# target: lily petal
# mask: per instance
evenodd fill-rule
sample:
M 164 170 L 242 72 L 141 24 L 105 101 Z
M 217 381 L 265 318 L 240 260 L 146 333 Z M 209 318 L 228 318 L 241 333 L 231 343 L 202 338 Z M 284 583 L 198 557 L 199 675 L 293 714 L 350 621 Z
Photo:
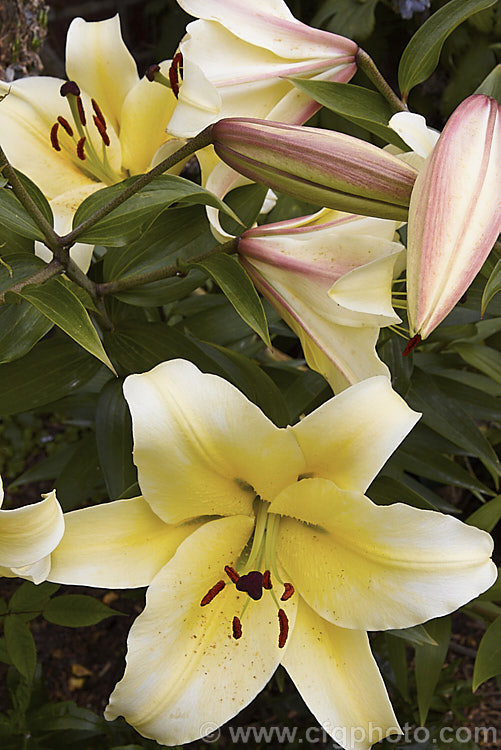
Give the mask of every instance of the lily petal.
M 71 160 L 65 150 L 56 153 L 51 145 L 50 134 L 51 128 L 59 114 L 71 121 L 71 113 L 66 99 L 60 95 L 59 90 L 64 81 L 55 78 L 43 77 L 33 77 L 19 80 L 11 84 L 0 83 L 0 94 L 7 94 L 0 104 L 0 131 L 2 135 L 2 146 L 10 162 L 22 172 L 28 174 L 50 200 L 62 192 L 92 184 L 92 179 L 81 171 L 76 162 Z
M 58 234 L 63 235 L 71 231 L 74 214 L 81 203 L 90 195 L 106 186 L 102 183 L 92 182 L 86 185 L 66 192 L 53 199 L 50 203 L 54 217 L 54 229 Z M 86 243 L 76 242 L 70 250 L 70 256 L 85 274 L 90 267 L 94 246 Z M 35 254 L 48 263 L 53 258 L 52 252 L 41 242 L 35 241 Z
M 497 568 L 490 559 L 493 546 L 492 538 L 485 532 L 467 525 L 448 515 L 417 509 L 400 503 L 388 506 L 378 506 L 360 493 L 341 490 L 330 480 L 313 478 L 300 481 L 283 491 L 271 504 L 270 511 L 289 516 L 281 519 L 277 549 L 278 559 L 300 594 L 316 612 L 329 621 L 346 628 L 376 630 L 404 628 L 452 612 L 490 587 L 497 577 Z
M 168 745 L 183 744 L 197 739 L 228 720 L 252 700 L 267 683 L 279 663 L 282 652 L 278 647 L 278 624 L 276 607 L 271 597 L 265 595 L 259 602 L 251 602 L 242 619 L 242 637 L 236 641 L 232 636 L 232 618 L 240 613 L 248 595 L 238 592 L 230 583 L 208 606 L 200 607 L 201 598 L 224 576 L 224 566 L 234 564 L 252 532 L 253 521 L 246 517 L 236 516 L 207 523 L 184 542 L 174 557 L 157 575 L 148 590 L 146 608 L 134 624 L 129 635 L 126 674 L 115 688 L 105 715 L 110 720 L 122 714 L 142 735 Z M 293 627 L 295 609 L 294 605 L 286 610 Z
M 395 732 L 401 733 L 378 668 L 370 649 L 368 638 L 365 632 L 340 628 L 324 620 L 301 599 L 299 603 L 295 626 L 282 663 L 296 685 L 297 689 L 323 729 L 346 750 L 369 750 L 372 744 Z
M 301 454 L 296 443 L 288 432 L 275 427 L 260 410 L 227 381 L 214 375 L 202 374 L 192 363 L 181 360 L 171 360 L 156 367 L 148 373 L 129 376 L 124 382 L 124 392 L 132 414 L 134 439 L 134 458 L 143 495 L 154 511 L 167 523 L 177 523 L 201 515 L 251 515 L 255 492 L 264 498 L 272 498 L 284 487 L 294 481 L 304 468 Z
M 5 567 L 12 568 L 18 568 L 36 563 L 50 554 L 60 541 L 64 530 L 64 523 L 62 511 L 56 498 L 56 494 L 53 490 L 41 502 L 11 510 L 0 510 L 0 564 Z
M 128 93 L 124 101 L 121 112 L 121 119 L 120 140 L 122 147 L 122 164 L 132 175 L 146 172 L 150 169 L 153 157 L 158 149 L 169 137 L 164 130 L 176 106 L 177 101 L 172 91 L 164 86 L 153 83 L 143 77 Z M 161 62 L 160 69 L 164 76 L 168 76 L 168 70 L 171 60 Z
M 66 71 L 70 80 L 76 81 L 80 88 L 85 91 L 97 101 L 111 126 L 119 133 L 120 114 L 126 95 L 139 80 L 136 63 L 122 40 L 119 15 L 117 13 L 113 18 L 96 22 L 87 22 L 81 18 L 75 18 L 69 26 L 66 41 Z
M 170 526 L 159 519 L 142 497 L 107 503 L 65 513 L 65 533 L 53 554 L 50 576 L 51 581 L 73 585 L 83 585 L 108 588 L 135 588 L 149 585 L 154 577 L 173 555 L 183 540 L 198 528 L 199 524 L 187 524 L 183 526 Z
M 431 128 L 427 127 L 425 118 L 421 115 L 409 112 L 398 112 L 389 119 L 388 126 L 393 129 L 412 150 L 420 156 L 425 158 L 429 156 L 433 149 L 440 135 L 439 132 Z
M 334 397 L 288 430 L 293 432 L 303 452 L 309 471 L 332 481 L 341 489 L 364 492 L 393 452 L 419 419 L 420 414 L 410 409 L 405 402 L 392 388 L 388 378 L 378 376 L 358 383 Z

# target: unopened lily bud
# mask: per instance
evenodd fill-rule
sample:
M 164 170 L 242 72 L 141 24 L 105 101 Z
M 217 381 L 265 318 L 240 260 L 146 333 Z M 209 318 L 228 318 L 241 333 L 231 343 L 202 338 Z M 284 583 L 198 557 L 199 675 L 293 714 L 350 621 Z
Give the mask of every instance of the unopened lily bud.
M 387 152 L 362 140 L 343 134 L 327 130 L 242 118 L 230 118 L 217 122 L 212 129 L 213 142 L 216 153 L 225 163 L 251 180 L 263 183 L 274 190 L 321 206 L 358 214 L 403 221 L 407 218 L 411 192 L 417 176 L 415 169 Z
M 501 109 L 495 100 L 483 95 L 473 95 L 464 101 L 451 116 L 417 180 L 410 206 L 408 234 L 407 294 L 410 332 L 425 338 L 435 329 L 462 297 L 479 271 L 501 230 Z

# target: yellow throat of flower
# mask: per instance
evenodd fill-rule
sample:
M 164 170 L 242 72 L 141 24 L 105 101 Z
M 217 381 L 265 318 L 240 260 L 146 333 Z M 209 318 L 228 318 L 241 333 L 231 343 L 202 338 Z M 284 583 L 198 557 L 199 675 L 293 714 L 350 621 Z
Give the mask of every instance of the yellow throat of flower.
M 50 140 L 53 148 L 57 151 L 64 150 L 77 167 L 91 179 L 111 185 L 123 180 L 127 175 L 124 171 L 118 172 L 111 167 L 107 155 L 107 149 L 110 145 L 110 139 L 105 118 L 99 105 L 95 99 L 91 99 L 93 110 L 92 121 L 102 141 L 101 154 L 96 149 L 92 141 L 87 123 L 87 117 L 78 86 L 74 81 L 68 81 L 61 86 L 60 94 L 67 98 L 72 115 L 73 125 L 63 116 L 58 116 L 50 131 Z
M 255 522 L 250 552 L 243 551 L 234 568 L 226 564 L 224 571 L 231 584 L 234 584 L 238 591 L 245 592 L 248 596 L 240 614 L 233 617 L 232 626 L 232 634 L 235 641 L 242 637 L 242 620 L 249 603 L 261 599 L 264 591 L 268 592 L 277 606 L 279 627 L 278 642 L 279 648 L 283 648 L 287 640 L 289 629 L 288 618 L 280 603 L 288 600 L 294 595 L 293 583 L 283 581 L 278 571 L 276 561 L 276 547 L 280 517 L 268 512 L 270 504 L 256 495 L 254 503 Z M 220 579 L 209 590 L 201 600 L 200 606 L 204 607 L 210 604 L 228 583 L 224 579 Z M 274 582 L 284 588 L 279 601 L 274 590 Z

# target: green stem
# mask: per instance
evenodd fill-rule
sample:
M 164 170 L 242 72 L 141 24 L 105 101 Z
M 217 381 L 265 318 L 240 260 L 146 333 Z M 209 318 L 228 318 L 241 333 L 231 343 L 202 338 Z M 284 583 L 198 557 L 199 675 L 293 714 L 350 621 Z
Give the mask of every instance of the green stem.
M 375 63 L 369 55 L 363 49 L 359 48 L 356 57 L 356 61 L 358 66 L 365 74 L 374 85 L 379 92 L 383 95 L 395 111 L 407 111 L 407 106 L 395 93 L 380 72 Z
M 69 233 L 59 239 L 65 245 L 73 244 L 78 237 L 85 231 L 107 215 L 148 184 L 155 178 L 196 152 L 212 143 L 212 126 L 209 126 L 189 141 L 182 147 L 161 162 L 148 172 L 138 177 L 136 181 L 108 203 L 98 209 L 87 219 Z
M 9 292 L 19 292 L 26 286 L 33 284 L 41 284 L 53 277 L 64 272 L 64 267 L 61 262 L 54 258 L 50 263 L 31 276 L 15 284 L 11 287 L 3 291 L 0 295 L 0 305 L 6 304 L 5 295 Z
M 54 247 L 59 248 L 60 243 L 60 239 L 37 205 L 31 197 L 24 187 L 15 170 L 8 160 L 4 151 L 0 145 L 0 171 L 4 174 L 12 188 L 13 192 L 20 201 L 26 210 L 43 233 L 47 245 L 54 253 Z
M 97 293 L 102 296 L 116 293 L 152 282 L 174 277 L 183 277 L 187 275 L 190 266 L 206 259 L 216 254 L 236 252 L 238 245 L 238 238 L 234 238 L 223 244 L 217 246 L 211 250 L 197 256 L 192 257 L 181 266 L 179 264 L 168 266 L 114 281 L 97 284 Z

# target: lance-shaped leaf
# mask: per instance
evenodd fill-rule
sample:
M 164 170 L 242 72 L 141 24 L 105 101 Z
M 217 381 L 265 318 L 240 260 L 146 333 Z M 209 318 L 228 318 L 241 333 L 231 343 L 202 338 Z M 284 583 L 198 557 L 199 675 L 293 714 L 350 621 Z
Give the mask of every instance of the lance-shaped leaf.
M 407 277 L 408 312 L 411 335 L 418 334 L 423 338 L 429 335 L 460 299 L 472 282 L 490 251 L 501 229 L 501 204 L 499 194 L 501 179 L 501 125 L 500 108 L 496 101 L 482 95 L 474 95 L 465 100 L 453 113 L 418 178 L 412 196 L 409 215 Z
M 253 181 L 261 182 L 272 189 L 321 206 L 353 213 L 406 221 L 411 192 L 417 175 L 413 168 L 385 151 L 365 141 L 340 133 L 314 128 L 292 126 L 274 122 L 237 118 L 221 120 L 212 127 L 213 142 L 217 155 L 228 165 Z

